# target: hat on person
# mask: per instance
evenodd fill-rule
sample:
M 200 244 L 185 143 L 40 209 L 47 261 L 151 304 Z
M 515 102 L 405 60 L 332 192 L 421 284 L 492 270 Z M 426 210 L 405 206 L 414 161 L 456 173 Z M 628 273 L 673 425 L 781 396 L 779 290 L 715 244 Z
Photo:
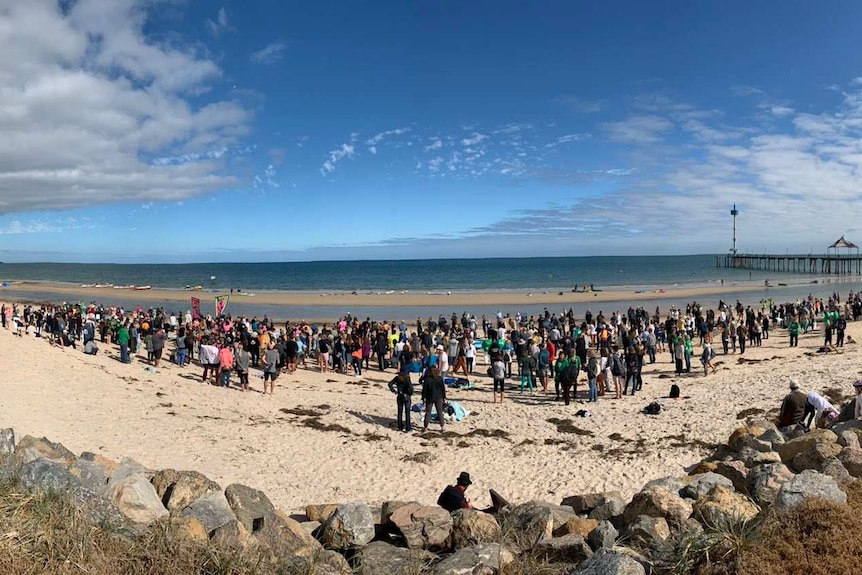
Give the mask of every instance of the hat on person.
M 857 379 L 853 384 L 854 387 L 857 388 L 862 388 L 862 379 Z
M 464 486 L 468 486 L 472 484 L 472 482 L 469 473 L 465 472 L 461 472 L 457 480 L 457 485 Z
M 790 388 L 791 390 L 795 390 L 799 389 L 799 385 L 797 380 L 795 379 L 791 379 L 790 382 Z
M 438 351 L 442 351 L 444 349 L 442 345 L 437 345 L 435 349 Z

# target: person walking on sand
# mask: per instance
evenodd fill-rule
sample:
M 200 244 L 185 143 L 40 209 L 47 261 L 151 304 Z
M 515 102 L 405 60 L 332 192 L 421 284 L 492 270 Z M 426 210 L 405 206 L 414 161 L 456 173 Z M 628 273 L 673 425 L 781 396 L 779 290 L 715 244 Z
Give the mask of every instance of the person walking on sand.
M 700 358 L 703 365 L 704 372 L 704 376 L 708 376 L 709 370 L 711 369 L 713 374 L 718 372 L 712 363 L 712 361 L 715 356 L 715 352 L 711 344 L 707 342 L 703 346 L 703 350 Z
M 444 401 L 446 398 L 446 388 L 438 366 L 434 365 L 429 368 L 424 375 L 422 381 L 422 399 L 425 406 L 425 415 L 424 419 L 423 432 L 427 430 L 431 420 L 431 408 L 435 407 L 441 432 L 444 430 L 445 421 L 444 416 Z
M 411 381 L 410 374 L 406 366 L 403 366 L 396 377 L 388 383 L 388 387 L 390 391 L 396 395 L 397 405 L 397 427 L 399 432 L 412 432 L 411 417 L 411 400 L 414 389 Z

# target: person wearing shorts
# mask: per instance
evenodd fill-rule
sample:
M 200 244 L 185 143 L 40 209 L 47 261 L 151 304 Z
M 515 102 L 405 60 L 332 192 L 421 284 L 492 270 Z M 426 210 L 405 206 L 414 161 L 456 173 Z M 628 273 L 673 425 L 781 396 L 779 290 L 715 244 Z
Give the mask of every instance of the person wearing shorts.
M 262 359 L 265 367 L 263 375 L 264 379 L 264 394 L 266 394 L 269 388 L 269 395 L 273 395 L 275 378 L 276 380 L 278 373 L 279 352 L 275 348 L 275 341 L 270 341 L 264 354 Z
M 500 403 L 504 402 L 503 401 L 504 385 L 506 372 L 506 367 L 499 355 L 493 360 L 490 370 L 493 380 L 493 403 L 496 403 L 498 392 L 500 396 Z

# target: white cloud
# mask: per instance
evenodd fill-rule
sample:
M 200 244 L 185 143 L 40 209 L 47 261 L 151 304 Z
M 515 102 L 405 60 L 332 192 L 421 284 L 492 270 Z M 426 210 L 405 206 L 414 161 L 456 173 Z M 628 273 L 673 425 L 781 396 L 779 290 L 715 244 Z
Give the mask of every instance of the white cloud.
M 0 212 L 77 207 L 107 202 L 179 200 L 235 184 L 233 179 L 224 175 L 218 150 L 234 144 L 247 134 L 252 115 L 237 102 L 204 97 L 210 81 L 220 78 L 221 72 L 215 62 L 198 54 L 195 48 L 176 43 L 162 44 L 145 34 L 148 12 L 154 5 L 147 0 L 80 0 L 60 6 L 52 0 L 30 0 L 23 2 L 1 0 L 3 16 L 0 20 L 0 53 L 15 56 L 0 59 L 0 195 Z
M 660 141 L 664 133 L 668 132 L 673 128 L 673 124 L 665 118 L 653 115 L 646 115 L 642 116 L 631 116 L 623 121 L 601 124 L 608 134 L 609 139 L 616 142 L 638 144 L 654 143 Z
M 441 139 L 437 138 L 430 144 L 424 147 L 423 150 L 427 152 L 428 151 L 438 150 L 442 148 L 443 145 Z
M 369 151 L 372 155 L 376 155 L 378 151 L 378 146 L 386 139 L 393 136 L 399 136 L 411 132 L 411 127 L 403 127 L 381 132 L 366 140 L 365 143 Z M 359 134 L 355 132 L 351 134 L 353 142 L 357 140 Z
M 470 138 L 466 138 L 461 140 L 461 144 L 466 147 L 473 146 L 481 142 L 487 138 L 487 136 L 483 134 L 479 133 L 473 133 Z
M 793 114 L 795 110 L 792 108 L 785 106 L 770 106 L 770 112 L 774 115 L 778 117 L 783 117 L 788 116 Z
M 371 146 L 368 148 L 369 152 L 373 155 L 376 155 L 377 153 L 377 147 L 375 146 Z
M 575 134 L 569 134 L 558 137 L 554 141 L 549 143 L 545 145 L 545 148 L 552 148 L 557 146 L 563 144 L 580 141 L 591 138 L 591 135 L 587 133 L 577 133 Z
M 582 114 L 594 114 L 604 111 L 608 106 L 607 100 L 592 100 L 584 99 L 574 96 L 562 96 L 552 100 L 556 103 Z
M 214 36 L 218 36 L 226 31 L 234 31 L 229 21 L 227 12 L 225 7 L 223 5 L 219 10 L 215 19 L 207 19 L 206 24 L 207 30 Z
M 336 167 L 336 164 L 345 158 L 352 158 L 355 151 L 354 145 L 345 143 L 341 145 L 341 147 L 331 151 L 329 153 L 328 159 L 324 162 L 320 170 L 321 174 L 325 176 L 335 171 Z M 355 132 L 351 134 L 351 140 L 355 139 L 354 136 Z
M 251 53 L 250 60 L 253 62 L 261 64 L 273 64 L 284 58 L 287 46 L 282 42 L 272 42 L 263 48 Z

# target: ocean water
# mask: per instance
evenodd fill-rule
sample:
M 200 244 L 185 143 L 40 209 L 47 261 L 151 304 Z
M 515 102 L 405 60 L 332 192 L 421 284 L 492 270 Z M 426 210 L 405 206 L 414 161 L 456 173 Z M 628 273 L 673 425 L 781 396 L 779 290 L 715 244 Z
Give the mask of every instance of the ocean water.
M 571 290 L 574 285 L 593 284 L 596 289 L 647 288 L 714 285 L 721 281 L 763 283 L 765 278 L 775 278 L 777 274 L 733 269 L 716 269 L 713 255 L 685 256 L 633 256 L 420 260 L 357 261 L 281 263 L 118 264 L 62 264 L 58 263 L 0 264 L 0 280 L 61 283 L 73 285 L 104 283 L 119 285 L 150 285 L 155 288 L 182 289 L 187 285 L 222 291 L 232 288 L 247 291 L 408 291 L 415 292 L 440 291 Z

